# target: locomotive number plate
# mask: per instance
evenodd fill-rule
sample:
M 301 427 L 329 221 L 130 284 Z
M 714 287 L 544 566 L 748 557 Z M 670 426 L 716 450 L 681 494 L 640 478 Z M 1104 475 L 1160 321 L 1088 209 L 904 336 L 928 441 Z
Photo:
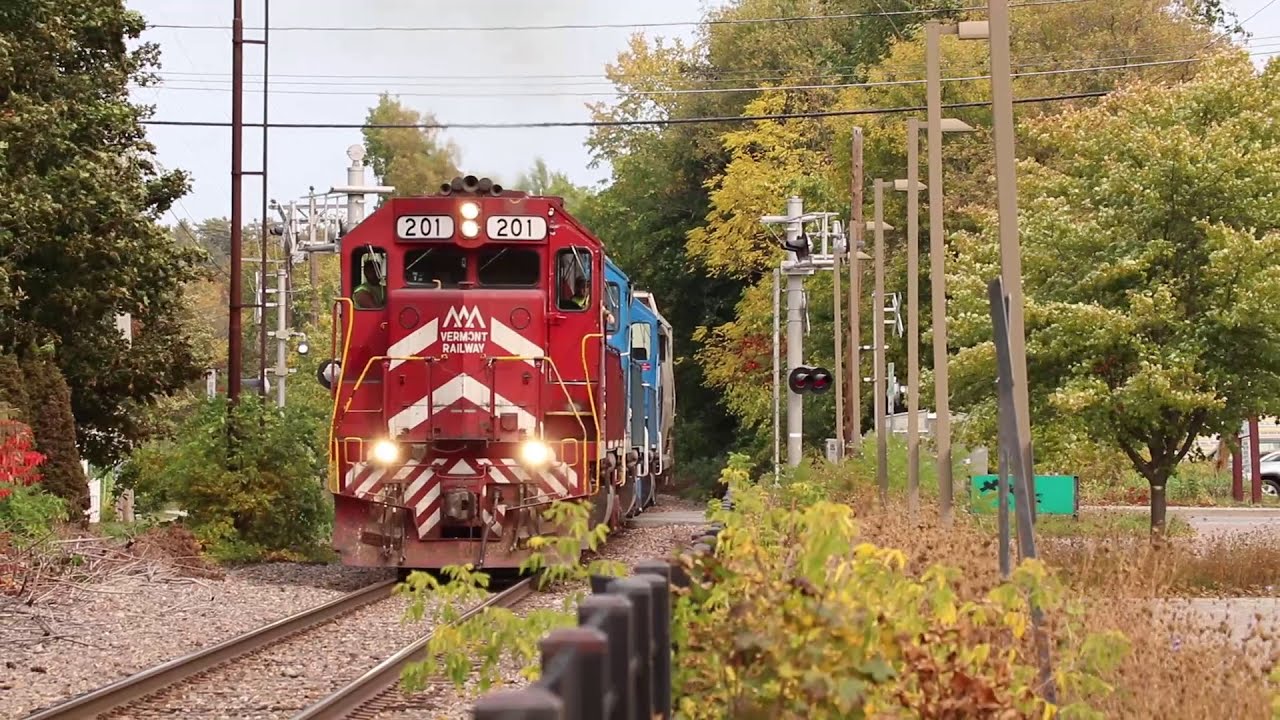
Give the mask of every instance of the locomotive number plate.
M 396 225 L 397 235 L 400 239 L 417 240 L 449 239 L 454 236 L 455 230 L 454 218 L 447 215 L 425 215 L 421 216 L 402 216 L 397 218 Z
M 492 216 L 487 218 L 486 233 L 490 239 L 535 240 L 541 240 L 546 238 L 548 233 L 548 225 L 545 218 L 538 216 Z

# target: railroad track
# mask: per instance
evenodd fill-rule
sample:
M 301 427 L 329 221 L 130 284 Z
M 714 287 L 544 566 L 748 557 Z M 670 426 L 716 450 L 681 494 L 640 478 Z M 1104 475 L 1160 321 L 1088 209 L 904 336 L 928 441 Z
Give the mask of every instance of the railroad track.
M 295 715 L 292 720 L 339 720 L 345 718 L 356 718 L 371 720 L 394 701 L 402 671 L 408 664 L 422 660 L 433 635 L 427 635 L 407 645 L 347 685 Z M 524 579 L 474 605 L 458 618 L 463 622 L 490 607 L 512 607 L 534 592 L 536 576 Z
M 47 720 L 91 717 L 111 711 L 183 682 L 238 658 L 276 644 L 294 635 L 314 628 L 329 621 L 390 597 L 398 581 L 393 579 L 371 585 L 324 604 L 282 619 L 247 633 L 167 662 L 30 715 L 25 720 Z

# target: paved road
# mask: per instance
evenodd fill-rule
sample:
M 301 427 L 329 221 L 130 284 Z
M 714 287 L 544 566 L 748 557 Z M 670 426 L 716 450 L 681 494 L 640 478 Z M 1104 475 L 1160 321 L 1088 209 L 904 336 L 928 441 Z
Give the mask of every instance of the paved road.
M 1257 531 L 1273 531 L 1280 532 L 1280 507 L 1169 507 L 1168 512 L 1185 520 L 1202 536 L 1245 533 Z M 1149 513 L 1149 508 L 1145 506 L 1082 506 L 1082 511 L 1104 511 Z

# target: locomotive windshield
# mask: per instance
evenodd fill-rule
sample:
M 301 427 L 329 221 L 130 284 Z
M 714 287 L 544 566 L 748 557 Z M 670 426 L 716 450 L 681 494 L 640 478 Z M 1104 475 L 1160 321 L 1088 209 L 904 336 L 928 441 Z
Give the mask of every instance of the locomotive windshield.
M 540 264 L 538 252 L 524 248 L 502 247 L 504 248 L 486 250 L 480 254 L 477 273 L 479 284 L 484 287 L 495 288 L 532 288 L 538 285 Z
M 459 248 L 442 246 L 406 252 L 404 262 L 404 283 L 409 286 L 448 287 L 457 287 L 459 283 L 466 280 L 468 259 L 466 253 Z

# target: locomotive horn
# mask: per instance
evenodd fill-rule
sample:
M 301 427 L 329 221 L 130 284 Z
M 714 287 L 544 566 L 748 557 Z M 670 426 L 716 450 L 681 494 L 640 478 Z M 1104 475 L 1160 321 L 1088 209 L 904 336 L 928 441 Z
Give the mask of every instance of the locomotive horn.
M 464 180 L 460 177 L 454 177 L 451 182 L 450 185 L 452 192 L 462 192 L 464 189 Z
M 451 194 L 452 188 L 450 183 L 446 182 L 441 184 L 440 189 L 440 194 L 447 195 Z
M 492 180 L 486 177 L 479 180 L 477 188 L 478 192 L 482 194 L 486 194 L 490 192 L 493 186 Z
M 494 182 L 490 191 L 492 195 L 497 196 L 502 194 L 503 190 L 502 186 Z
M 463 189 L 468 192 L 474 192 L 478 189 L 479 181 L 474 175 L 468 175 L 462 180 L 463 184 Z

